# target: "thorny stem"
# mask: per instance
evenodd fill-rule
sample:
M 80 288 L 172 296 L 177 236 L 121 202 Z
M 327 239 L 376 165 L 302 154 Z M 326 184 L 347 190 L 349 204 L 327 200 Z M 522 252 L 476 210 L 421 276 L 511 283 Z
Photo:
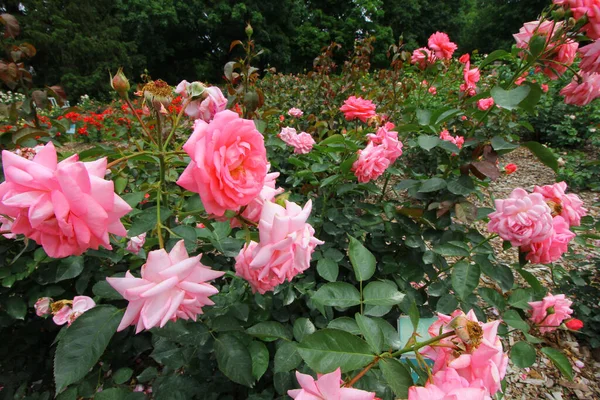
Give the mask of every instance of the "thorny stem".
M 182 107 L 173 124 L 171 131 L 168 136 L 164 143 L 163 148 L 165 151 L 168 145 L 175 133 L 176 129 L 179 125 L 180 120 L 185 110 L 189 104 L 192 100 L 191 96 L 187 99 L 186 99 L 182 105 Z
M 152 136 L 149 130 L 146 126 L 141 118 L 136 112 L 136 111 L 128 97 L 125 97 L 125 100 L 130 109 L 137 119 L 145 133 L 146 133 L 148 137 L 155 145 L 157 144 L 153 137 Z
M 116 165 L 117 165 L 122 162 L 126 161 L 131 158 L 141 155 L 145 154 L 149 154 L 151 152 L 146 151 L 142 151 L 140 152 L 134 153 L 127 156 L 122 157 L 114 161 L 113 161 L 107 165 L 107 169 L 109 169 Z
M 347 383 L 343 386 L 347 387 L 351 387 L 359 380 L 374 366 L 379 362 L 380 358 L 379 356 L 376 356 L 375 359 L 362 370 L 353 378 Z

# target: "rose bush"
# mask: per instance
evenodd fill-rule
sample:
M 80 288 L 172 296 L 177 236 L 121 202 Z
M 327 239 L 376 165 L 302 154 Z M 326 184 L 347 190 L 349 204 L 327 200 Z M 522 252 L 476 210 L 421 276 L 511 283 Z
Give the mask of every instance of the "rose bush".
M 399 48 L 390 54 L 393 68 L 368 74 L 371 39 L 360 42 L 340 77 L 320 70 L 300 77 L 270 74 L 258 81 L 251 27 L 243 44 L 246 56 L 225 66 L 230 110 L 223 110 L 224 94 L 215 86 L 183 82 L 174 88 L 159 80 L 146 82 L 133 102 L 119 73 L 113 79 L 131 128 L 123 146 L 96 145 L 72 156 L 49 131 L 48 143 L 30 160 L 6 149 L 3 156 L 4 181 L 0 186 L 3 235 L 18 235 L 2 241 L 1 321 L 9 331 L 2 351 L 5 393 L 60 397 L 187 399 L 360 398 L 490 398 L 501 393 L 509 359 L 516 367 L 527 368 L 539 357 L 548 357 L 569 380 L 574 376 L 568 357 L 543 337 L 548 330 L 573 329 L 571 301 L 557 291 L 553 296 L 528 269 L 528 262 L 555 262 L 571 248 L 576 230 L 588 229 L 592 223 L 576 194 L 565 194 L 565 184 L 536 188 L 533 193 L 517 187 L 508 199 L 495 199 L 487 189 L 491 180 L 503 179 L 503 155 L 522 145 L 554 170 L 558 164 L 551 150 L 534 141 L 521 143 L 509 128 L 530 127 L 527 118 L 544 94 L 540 83 L 526 80 L 552 72 L 550 85 L 568 84 L 570 71 L 553 68 L 560 47 L 594 29 L 593 21 L 572 25 L 551 36 L 535 27 L 558 16 L 556 4 L 537 24 L 527 24 L 527 37 L 511 52 L 497 51 L 482 59 L 453 56 L 457 46 L 442 32 L 434 33 L 425 47 L 412 54 Z M 499 260 L 490 241 L 504 239 L 504 248 L 519 247 L 520 260 L 509 266 Z M 407 315 L 414 328 L 410 337 L 399 337 L 399 316 Z M 422 317 L 437 317 L 426 338 L 417 334 Z M 517 342 L 510 348 L 506 336 L 515 335 Z M 49 243 L 41 233 L 59 238 Z M 425 359 L 435 362 L 431 372 Z

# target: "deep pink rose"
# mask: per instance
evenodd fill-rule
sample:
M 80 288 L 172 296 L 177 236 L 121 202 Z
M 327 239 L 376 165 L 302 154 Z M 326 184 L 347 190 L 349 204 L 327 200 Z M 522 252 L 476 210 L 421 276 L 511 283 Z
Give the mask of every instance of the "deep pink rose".
M 490 220 L 488 224 L 488 231 L 497 233 L 505 240 L 510 241 L 513 246 L 525 246 L 536 242 L 540 242 L 545 240 L 553 235 L 553 222 L 550 208 L 546 203 L 544 197 L 538 193 L 529 194 L 524 189 L 515 188 L 508 199 L 499 199 L 495 200 L 496 211 L 489 215 Z
M 598 97 L 600 97 L 600 74 L 596 73 L 587 73 L 583 72 L 579 75 L 581 76 L 581 81 L 579 81 L 577 76 L 574 76 L 572 81 L 559 92 L 565 97 L 564 103 L 582 106 L 586 105 Z
M 449 36 L 445 33 L 437 32 L 432 34 L 428 40 L 428 46 L 431 50 L 435 52 L 435 57 L 442 59 L 451 59 L 454 52 L 457 48 L 456 44 L 450 41 Z
M 488 97 L 490 98 L 484 98 L 477 101 L 477 105 L 480 111 L 486 111 L 489 109 L 494 105 L 494 101 L 492 97 Z
M 303 111 L 300 109 L 293 107 L 288 110 L 288 115 L 295 117 L 300 117 L 303 115 Z
M 415 386 L 409 387 L 408 400 L 492 400 L 480 379 L 470 382 L 466 379 L 462 377 L 453 368 L 446 368 L 434 374 L 432 378 L 433 382 L 428 381 L 424 387 Z
M 385 155 L 389 160 L 391 166 L 402 154 L 403 143 L 398 139 L 398 132 L 390 130 L 394 128 L 394 124 L 388 122 L 383 126 L 378 129 L 376 134 L 367 134 L 367 138 L 371 144 L 383 146 L 385 150 Z
M 543 241 L 532 243 L 528 246 L 521 247 L 522 251 L 528 252 L 526 259 L 533 263 L 542 264 L 548 264 L 559 260 L 566 251 L 567 253 L 569 243 L 576 235 L 569 230 L 569 224 L 560 216 L 553 217 L 553 235 Z
M 344 113 L 346 120 L 350 121 L 356 119 L 366 122 L 370 118 L 376 115 L 375 108 L 376 110 L 376 105 L 372 101 L 364 99 L 360 97 L 350 96 L 344 103 L 340 110 Z
M 53 301 L 51 298 L 47 297 L 42 297 L 37 300 L 34 306 L 36 313 L 36 315 L 41 317 L 42 316 L 46 315 L 51 314 L 51 304 Z
M 572 305 L 572 301 L 566 298 L 564 294 L 555 295 L 549 294 L 540 301 L 530 302 L 528 303 L 532 308 L 530 317 L 531 321 L 540 326 L 540 332 L 545 333 L 554 331 L 564 320 L 569 318 L 573 311 L 570 307 Z
M 359 182 L 364 183 L 374 180 L 381 176 L 390 165 L 390 161 L 386 149 L 383 145 L 375 145 L 369 142 L 365 149 L 358 151 L 358 159 L 353 163 L 352 170 L 357 177 Z
M 281 283 L 286 280 L 290 281 L 298 274 L 309 268 L 311 256 L 317 246 L 324 243 L 314 237 L 314 228 L 306 222 L 312 209 L 312 203 L 310 199 L 303 208 L 294 203 L 286 201 L 285 208 L 276 203 L 266 202 L 263 206 L 258 227 L 260 240 L 258 244 L 252 241 L 244 247 L 236 259 L 236 274 L 248 280 L 254 291 L 265 291 L 272 290 L 276 283 Z
M 302 389 L 288 390 L 288 394 L 292 399 L 303 400 L 371 400 L 375 399 L 375 393 L 347 387 L 342 387 L 343 381 L 341 378 L 341 369 L 337 368 L 336 370 L 328 374 L 318 375 L 316 381 L 312 376 L 296 371 L 296 378 Z
M 470 69 L 470 62 L 466 62 L 463 73 L 464 83 L 460 85 L 460 91 L 465 93 L 470 96 L 474 96 L 476 93 L 476 84 L 480 79 L 480 73 L 477 67 Z
M 423 47 L 413 51 L 411 58 L 411 63 L 417 65 L 420 69 L 424 69 L 428 66 L 434 63 L 436 59 L 435 54 L 431 52 L 428 48 Z
M 119 219 L 132 209 L 127 203 L 114 193 L 114 183 L 104 179 L 107 164 L 106 157 L 92 162 L 79 162 L 76 154 L 58 163 L 56 150 L 50 141 L 31 161 L 4 150 L 2 157 L 6 181 L 0 184 L 0 214 L 4 214 L 14 219 L 11 231 L 15 234 L 22 234 L 40 244 L 50 257 L 58 258 L 81 254 L 88 249 L 97 249 L 100 245 L 110 250 L 109 233 L 126 237 L 126 231 Z
M 460 136 L 453 137 L 448 131 L 448 130 L 444 129 L 440 134 L 440 139 L 446 141 L 450 142 L 454 144 L 460 149 L 463 147 L 464 143 L 464 137 Z M 455 156 L 454 152 L 452 155 Z
M 71 307 L 67 305 L 64 305 L 60 310 L 55 313 L 54 312 L 53 320 L 56 325 L 63 325 L 69 322 L 69 317 L 71 313 Z
M 582 71 L 588 73 L 596 73 L 600 72 L 600 40 L 596 40 L 596 41 L 579 49 L 580 54 L 582 55 L 582 59 L 579 66 Z
M 470 62 L 470 55 L 469 53 L 465 53 L 467 54 L 463 54 L 459 59 L 459 62 L 464 64 L 468 62 Z
M 253 121 L 240 118 L 235 112 L 227 110 L 218 113 L 209 124 L 201 120 L 196 120 L 194 132 L 183 147 L 186 152 L 191 158 L 191 162 L 177 181 L 179 185 L 186 189 L 199 194 L 207 213 L 220 217 L 228 210 L 236 210 L 250 203 L 262 190 L 267 172 L 266 151 L 262 134 L 257 131 Z
M 196 320 L 198 314 L 203 314 L 202 307 L 215 304 L 208 298 L 218 293 L 218 289 L 207 282 L 223 276 L 224 272 L 213 270 L 199 262 L 202 255 L 189 257 L 182 239 L 173 248 L 169 254 L 163 248 L 149 252 L 146 263 L 141 267 L 141 278 L 136 278 L 128 271 L 124 277 L 108 277 L 107 282 L 129 302 L 122 320 L 117 330 L 121 331 L 130 325 L 136 325 L 136 333 L 157 326 L 163 327 L 169 320 L 190 319 Z
M 569 226 L 579 226 L 581 218 L 587 214 L 587 210 L 583 206 L 583 202 L 578 195 L 572 193 L 566 194 L 567 185 L 566 182 L 560 182 L 552 185 L 540 186 L 534 186 L 534 193 L 540 193 L 546 201 L 549 201 L 554 214 L 562 216 Z
M 284 188 L 275 188 L 277 177 L 281 174 L 278 172 L 266 174 L 264 186 L 258 196 L 249 203 L 241 214 L 245 219 L 253 222 L 258 223 L 259 221 L 263 206 L 267 202 L 272 202 L 276 196 L 284 192 Z M 242 225 L 237 218 L 233 218 L 229 221 L 232 227 L 239 227 Z
M 146 239 L 146 232 L 143 233 L 137 236 L 132 237 L 128 242 L 126 248 L 126 250 L 131 252 L 135 254 L 138 254 L 141 249 L 142 249 Z

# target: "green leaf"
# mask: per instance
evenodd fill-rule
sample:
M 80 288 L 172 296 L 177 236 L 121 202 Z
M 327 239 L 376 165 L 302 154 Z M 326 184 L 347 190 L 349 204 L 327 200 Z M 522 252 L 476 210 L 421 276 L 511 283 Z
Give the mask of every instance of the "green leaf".
M 5 303 L 6 311 L 12 318 L 16 319 L 23 320 L 27 312 L 27 305 L 25 301 L 20 297 L 14 296 L 8 298 Z
M 330 321 L 327 327 L 331 329 L 342 330 L 350 333 L 354 335 L 360 335 L 360 330 L 355 320 L 349 317 L 341 317 Z
M 132 392 L 129 390 L 122 388 L 115 387 L 111 388 L 105 389 L 99 392 L 94 395 L 94 400 L 142 400 L 146 398 L 144 394 L 140 392 Z
M 122 317 L 122 311 L 107 305 L 100 305 L 89 310 L 80 316 L 67 328 L 66 333 L 59 342 L 56 351 L 54 363 L 54 374 L 57 394 L 69 385 L 82 379 L 97 362 L 107 346 L 110 340 L 116 331 Z
M 545 341 L 525 332 L 523 332 L 524 335 L 526 339 L 529 343 L 537 344 L 542 343 Z
M 133 369 L 125 367 L 117 370 L 112 376 L 114 382 L 118 384 L 123 384 L 128 381 L 131 377 L 133 373 Z
M 429 151 L 434 148 L 440 143 L 440 139 L 439 138 L 435 136 L 426 135 L 422 135 L 418 137 L 418 143 L 420 147 L 427 151 Z
M 466 196 L 472 193 L 475 189 L 475 187 L 472 178 L 467 175 L 462 175 L 457 179 L 453 179 L 447 182 L 447 189 L 452 193 L 456 195 Z
M 441 178 L 432 178 L 424 181 L 421 185 L 418 191 L 418 192 L 423 193 L 428 193 L 444 189 L 447 185 L 445 180 Z
M 533 290 L 533 296 L 540 299 L 544 297 L 549 290 L 543 286 L 535 276 L 531 273 L 523 269 L 518 269 L 519 274 L 527 281 Z
M 247 329 L 246 332 L 250 335 L 258 338 L 264 341 L 274 341 L 278 339 L 291 340 L 292 336 L 290 332 L 280 323 L 275 321 L 268 321 L 264 322 L 261 322 Z
M 362 335 L 374 353 L 380 353 L 383 348 L 384 338 L 383 334 L 378 324 L 372 319 L 359 313 L 356 313 L 355 318 Z
M 114 181 L 114 189 L 116 193 L 121 194 L 126 187 L 128 182 L 128 179 L 124 177 L 117 177 Z
M 491 144 L 494 150 L 498 151 L 499 150 L 512 150 L 519 147 L 519 145 L 507 142 L 500 136 L 496 136 L 491 139 Z
M 512 346 L 510 353 L 510 359 L 517 367 L 521 368 L 525 368 L 529 367 L 535 363 L 536 357 L 536 351 L 534 347 L 530 344 L 524 341 L 519 341 Z
M 538 142 L 530 141 L 521 145 L 527 148 L 545 165 L 551 168 L 554 172 L 558 172 L 558 161 L 552 151 Z
M 355 306 L 360 304 L 360 294 L 356 287 L 346 282 L 335 282 L 326 284 L 320 287 L 311 299 L 315 302 L 324 306 L 347 307 Z
M 470 252 L 464 248 L 451 243 L 446 243 L 444 244 L 440 244 L 433 247 L 434 252 L 443 256 L 454 257 L 468 257 L 470 254 Z
M 503 321 L 510 326 L 519 330 L 526 332 L 528 332 L 530 328 L 528 324 L 521 318 L 517 311 L 513 310 L 507 310 L 503 316 Z
M 472 293 L 479 284 L 480 272 L 480 267 L 476 264 L 472 264 L 466 261 L 459 261 L 453 266 L 451 279 L 453 288 L 460 298 L 464 300 Z
M 214 348 L 218 366 L 220 371 L 231 380 L 236 383 L 249 387 L 253 387 L 254 381 L 252 359 L 251 355 L 246 345 L 235 336 L 228 334 L 224 334 L 216 338 Z
M 339 272 L 339 267 L 337 262 L 328 258 L 321 258 L 317 263 L 317 271 L 321 277 L 330 282 L 336 282 Z
M 397 288 L 394 283 L 388 282 L 374 281 L 367 284 L 363 291 L 363 300 L 364 304 L 376 306 L 393 306 L 400 303 L 404 298 L 405 295 L 397 290 Z
M 319 373 L 328 373 L 333 371 L 339 367 L 345 373 L 359 369 L 373 361 L 374 355 L 371 353 L 369 345 L 363 340 L 347 332 L 333 329 L 324 329 L 318 331 L 311 335 L 306 337 L 298 346 L 298 350 L 308 367 Z
M 503 311 L 506 307 L 506 302 L 503 296 L 495 290 L 490 288 L 485 287 L 481 287 L 477 289 L 480 296 L 489 304 L 495 307 L 500 311 Z
M 65 280 L 74 278 L 80 275 L 83 270 L 84 266 L 84 258 L 81 256 L 72 256 L 61 260 L 57 268 L 56 275 L 56 280 L 53 282 L 57 282 Z
M 411 374 L 404 365 L 395 359 L 384 359 L 379 362 L 379 367 L 382 372 L 385 379 L 392 390 L 397 397 L 404 399 L 408 397 L 408 391 L 409 387 L 414 385 Z
M 513 273 L 511 269 L 505 265 L 501 264 L 497 264 L 495 265 L 490 262 L 485 255 L 478 255 L 474 257 L 476 262 L 480 267 L 482 272 L 489 277 L 496 281 L 504 293 L 511 290 L 514 284 L 514 277 Z
M 496 50 L 491 53 L 479 64 L 479 68 L 480 70 L 484 67 L 497 60 L 502 59 L 509 58 L 511 54 L 504 50 Z
M 274 373 L 285 372 L 295 369 L 299 366 L 302 361 L 302 358 L 298 352 L 297 344 L 293 342 L 286 342 L 278 348 L 275 354 L 274 361 Z
M 269 352 L 265 344 L 261 342 L 257 341 L 252 341 L 249 346 L 249 350 L 252 360 L 252 373 L 254 378 L 258 380 L 262 377 L 268 368 L 269 362 Z
M 572 367 L 567 357 L 560 351 L 553 348 L 547 347 L 543 347 L 541 350 L 554 364 L 560 371 L 564 375 L 570 380 L 573 381 L 573 372 Z
M 149 207 L 151 208 L 144 209 L 142 213 L 137 216 L 134 220 L 131 227 L 128 232 L 129 237 L 137 236 L 145 232 L 149 231 L 155 227 L 157 222 L 157 207 Z M 171 216 L 172 212 L 167 208 L 161 207 L 161 222 L 164 222 L 167 218 Z
M 420 318 L 420 315 L 418 307 L 414 299 L 411 299 L 409 311 L 408 313 L 415 333 L 417 331 Z
M 354 270 L 355 276 L 358 281 L 365 281 L 371 278 L 375 272 L 376 260 L 373 254 L 356 239 L 350 235 L 349 237 L 350 241 L 348 251 L 348 255 Z
M 516 109 L 521 102 L 525 99 L 531 90 L 529 86 L 523 85 L 511 90 L 505 90 L 501 87 L 497 86 L 492 89 L 490 93 L 494 100 L 495 104 L 502 108 L 509 110 Z
M 511 294 L 508 300 L 509 304 L 514 307 L 526 310 L 530 309 L 528 302 L 532 301 L 531 295 L 531 291 L 527 289 L 515 289 Z
M 436 305 L 436 311 L 443 314 L 450 314 L 457 308 L 458 304 L 456 297 L 452 294 L 448 293 L 439 299 Z
M 95 296 L 98 296 L 108 300 L 119 300 L 123 299 L 121 295 L 105 280 L 98 281 L 92 288 L 92 291 Z
M 302 317 L 297 319 L 294 323 L 293 328 L 293 334 L 296 341 L 301 342 L 305 336 L 312 334 L 316 331 L 314 324 L 307 318 Z

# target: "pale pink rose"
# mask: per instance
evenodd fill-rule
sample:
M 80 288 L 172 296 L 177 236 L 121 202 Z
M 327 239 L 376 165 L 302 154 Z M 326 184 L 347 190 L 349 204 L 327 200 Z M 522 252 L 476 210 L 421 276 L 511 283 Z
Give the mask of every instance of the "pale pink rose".
M 70 322 L 69 318 L 71 313 L 71 307 L 67 305 L 64 305 L 59 311 L 54 314 L 53 319 L 54 323 L 57 325 L 63 325 Z
M 466 62 L 463 73 L 464 81 L 466 82 L 460 85 L 460 91 L 464 92 L 470 96 L 474 96 L 476 93 L 476 84 L 480 79 L 480 73 L 477 67 L 470 69 L 470 62 Z
M 528 252 L 526 259 L 533 263 L 542 264 L 548 264 L 559 260 L 566 251 L 567 253 L 569 243 L 576 235 L 569 230 L 569 224 L 560 216 L 553 217 L 553 227 L 554 232 L 552 236 L 541 242 L 536 242 L 521 248 L 522 251 Z
M 383 145 L 375 145 L 369 142 L 366 148 L 358 151 L 358 159 L 353 163 L 352 170 L 357 177 L 359 182 L 366 183 L 377 178 L 383 174 L 390 164 L 390 159 L 386 156 L 388 155 L 386 149 Z
M 538 193 L 529 194 L 524 190 L 520 188 L 515 188 L 508 199 L 499 199 L 495 200 L 496 211 L 489 215 L 490 220 L 488 224 L 488 231 L 497 233 L 505 240 L 510 241 L 513 246 L 526 246 L 532 243 L 544 241 L 553 235 L 553 221 L 550 207 L 546 203 L 544 197 Z
M 408 400 L 491 400 L 481 380 L 477 380 L 470 382 L 466 379 L 462 377 L 453 368 L 447 368 L 437 372 L 432 378 L 433 382 L 427 382 L 425 387 L 413 386 L 409 388 L 408 396 Z
M 290 281 L 298 274 L 303 272 L 309 268 L 311 256 L 317 245 L 325 243 L 314 237 L 314 228 L 306 222 L 312 209 L 312 203 L 310 199 L 303 208 L 294 203 L 287 201 L 285 208 L 276 203 L 266 202 L 263 206 L 258 226 L 260 243 L 251 242 L 244 247 L 236 259 L 236 273 L 248 280 L 254 291 L 272 290 L 276 282 L 281 283 L 286 280 Z
M 596 40 L 596 41 L 579 49 L 580 54 L 582 55 L 582 59 L 579 65 L 580 69 L 584 72 L 591 73 L 596 73 L 600 72 L 600 40 Z
M 564 294 L 555 295 L 549 294 L 540 301 L 531 302 L 527 303 L 532 307 L 530 319 L 534 323 L 543 327 L 539 328 L 541 333 L 553 332 L 564 320 L 569 318 L 573 311 L 570 307 L 572 305 L 572 301 L 566 298 Z
M 546 201 L 552 202 L 550 205 L 554 208 L 553 212 L 558 215 L 562 216 L 569 226 L 579 226 L 581 218 L 587 214 L 587 210 L 583 206 L 583 202 L 578 195 L 572 193 L 566 194 L 567 185 L 566 182 L 560 182 L 552 185 L 540 186 L 534 186 L 534 193 L 540 193 Z
M 385 150 L 385 155 L 389 160 L 391 166 L 402 154 L 403 143 L 398 139 L 398 132 L 390 130 L 394 128 L 394 124 L 388 122 L 383 126 L 378 129 L 376 134 L 367 134 L 367 137 L 370 143 L 383 146 Z
M 434 63 L 436 59 L 435 54 L 431 52 L 428 48 L 423 47 L 413 51 L 411 58 L 411 64 L 416 64 L 420 69 L 424 69 L 428 66 Z
M 277 178 L 281 174 L 278 172 L 266 174 L 264 186 L 258 196 L 249 203 L 244 210 L 241 215 L 247 220 L 257 223 L 259 222 L 263 206 L 267 202 L 272 202 L 276 196 L 284 192 L 284 188 L 275 188 Z M 232 218 L 229 224 L 233 227 L 240 227 L 241 224 L 237 218 Z M 205 228 L 203 224 L 201 228 Z
M 437 90 L 436 87 L 432 86 L 428 89 L 429 94 L 435 95 L 437 94 Z
M 339 367 L 336 370 L 328 374 L 318 375 L 316 381 L 312 376 L 296 371 L 296 378 L 302 389 L 288 390 L 288 394 L 292 399 L 303 400 L 371 400 L 375 399 L 375 393 L 347 387 L 342 387 L 343 381 L 341 378 L 341 371 Z
M 508 364 L 508 355 L 503 351 L 503 347 L 497 332 L 500 321 L 494 321 L 486 323 L 479 322 L 472 310 L 465 314 L 457 310 L 452 314 L 454 318 L 459 315 L 479 324 L 483 332 L 480 345 L 469 346 L 467 350 L 455 351 L 450 347 L 426 346 L 419 352 L 427 357 L 435 360 L 433 372 L 446 371 L 452 368 L 469 383 L 477 382 L 476 386 L 485 388 L 488 395 L 492 396 L 501 390 L 501 382 L 505 375 Z M 464 346 L 459 338 L 451 337 L 443 340 L 441 344 L 449 345 L 455 348 L 458 343 Z M 441 331 L 452 330 L 442 322 Z M 448 320 L 449 316 L 445 316 L 444 320 Z
M 11 231 L 12 225 L 13 225 L 13 221 L 8 220 L 10 219 L 4 217 L 0 215 L 0 231 Z M 17 237 L 17 235 L 12 233 L 7 233 L 2 235 L 8 239 L 13 239 Z
M 90 297 L 86 296 L 75 296 L 73 300 L 71 311 L 69 317 L 69 325 L 77 318 L 82 314 L 92 308 L 96 306 L 96 303 Z
M 581 82 L 576 75 L 571 82 L 560 91 L 560 94 L 565 97 L 564 103 L 582 106 L 586 105 L 598 97 L 600 97 L 600 74 L 596 73 L 581 73 Z
M 218 113 L 209 124 L 201 120 L 196 120 L 194 132 L 183 147 L 192 160 L 176 182 L 185 189 L 199 194 L 207 213 L 220 217 L 228 210 L 236 210 L 250 203 L 262 190 L 267 172 L 266 151 L 262 134 L 257 131 L 253 121 L 240 118 L 235 112 L 227 110 Z
M 2 152 L 5 181 L 0 184 L 0 214 L 4 214 L 14 219 L 11 231 L 15 234 L 22 234 L 40 244 L 50 257 L 58 258 L 81 254 L 88 249 L 98 249 L 100 245 L 110 250 L 109 233 L 126 237 L 126 231 L 119 219 L 131 210 L 131 207 L 114 192 L 114 183 L 104 179 L 107 164 L 106 157 L 92 162 L 79 162 L 76 154 L 58 163 L 56 150 L 50 141 L 32 160 L 27 160 L 7 151 Z
M 488 97 L 490 98 L 484 98 L 477 101 L 477 105 L 480 111 L 486 111 L 489 109 L 494 105 L 494 101 L 492 97 Z
M 288 115 L 295 117 L 300 117 L 303 115 L 303 111 L 300 109 L 293 107 L 288 110 Z
M 454 52 L 457 48 L 457 45 L 451 41 L 446 33 L 438 32 L 432 34 L 428 40 L 428 46 L 431 50 L 435 52 L 435 57 L 442 59 L 451 59 Z
M 41 317 L 42 316 L 46 315 L 51 314 L 51 304 L 53 301 L 51 298 L 47 297 L 42 297 L 44 298 L 39 298 L 36 302 L 34 306 L 36 313 L 36 315 Z
M 227 105 L 227 100 L 219 88 L 215 86 L 205 88 L 202 98 L 191 101 L 187 106 L 185 110 L 186 115 L 187 115 L 194 119 L 198 119 L 200 118 L 206 122 L 210 122 L 218 112 L 225 110 Z M 191 84 L 185 80 L 181 81 L 174 91 L 186 99 L 190 96 L 188 90 Z
M 188 319 L 196 320 L 198 314 L 203 314 L 202 307 L 215 304 L 208 298 L 218 293 L 218 289 L 207 282 L 223 276 L 224 272 L 213 270 L 199 262 L 202 255 L 189 257 L 182 239 L 173 248 L 169 254 L 163 249 L 149 252 L 147 262 L 141 267 L 141 278 L 136 278 L 128 271 L 124 277 L 108 277 L 107 282 L 129 302 L 123 318 L 117 330 L 121 331 L 130 325 L 136 325 L 136 333 L 157 326 L 163 327 L 169 320 Z
M 376 110 L 376 105 L 372 101 L 364 99 L 360 97 L 350 96 L 344 103 L 340 110 L 344 113 L 346 120 L 350 121 L 356 119 L 366 122 L 370 118 L 376 115 L 375 108 Z
M 131 252 L 135 254 L 138 254 L 141 249 L 142 249 L 146 239 L 146 234 L 145 232 L 137 236 L 132 237 L 128 242 L 126 248 L 126 250 Z
M 289 127 L 283 127 L 278 135 L 279 138 L 287 144 L 291 146 L 295 139 L 297 135 L 297 133 L 296 129 Z
M 294 148 L 294 153 L 299 154 L 307 154 L 312 150 L 313 146 L 316 142 L 308 132 L 302 132 L 293 139 L 292 144 Z

